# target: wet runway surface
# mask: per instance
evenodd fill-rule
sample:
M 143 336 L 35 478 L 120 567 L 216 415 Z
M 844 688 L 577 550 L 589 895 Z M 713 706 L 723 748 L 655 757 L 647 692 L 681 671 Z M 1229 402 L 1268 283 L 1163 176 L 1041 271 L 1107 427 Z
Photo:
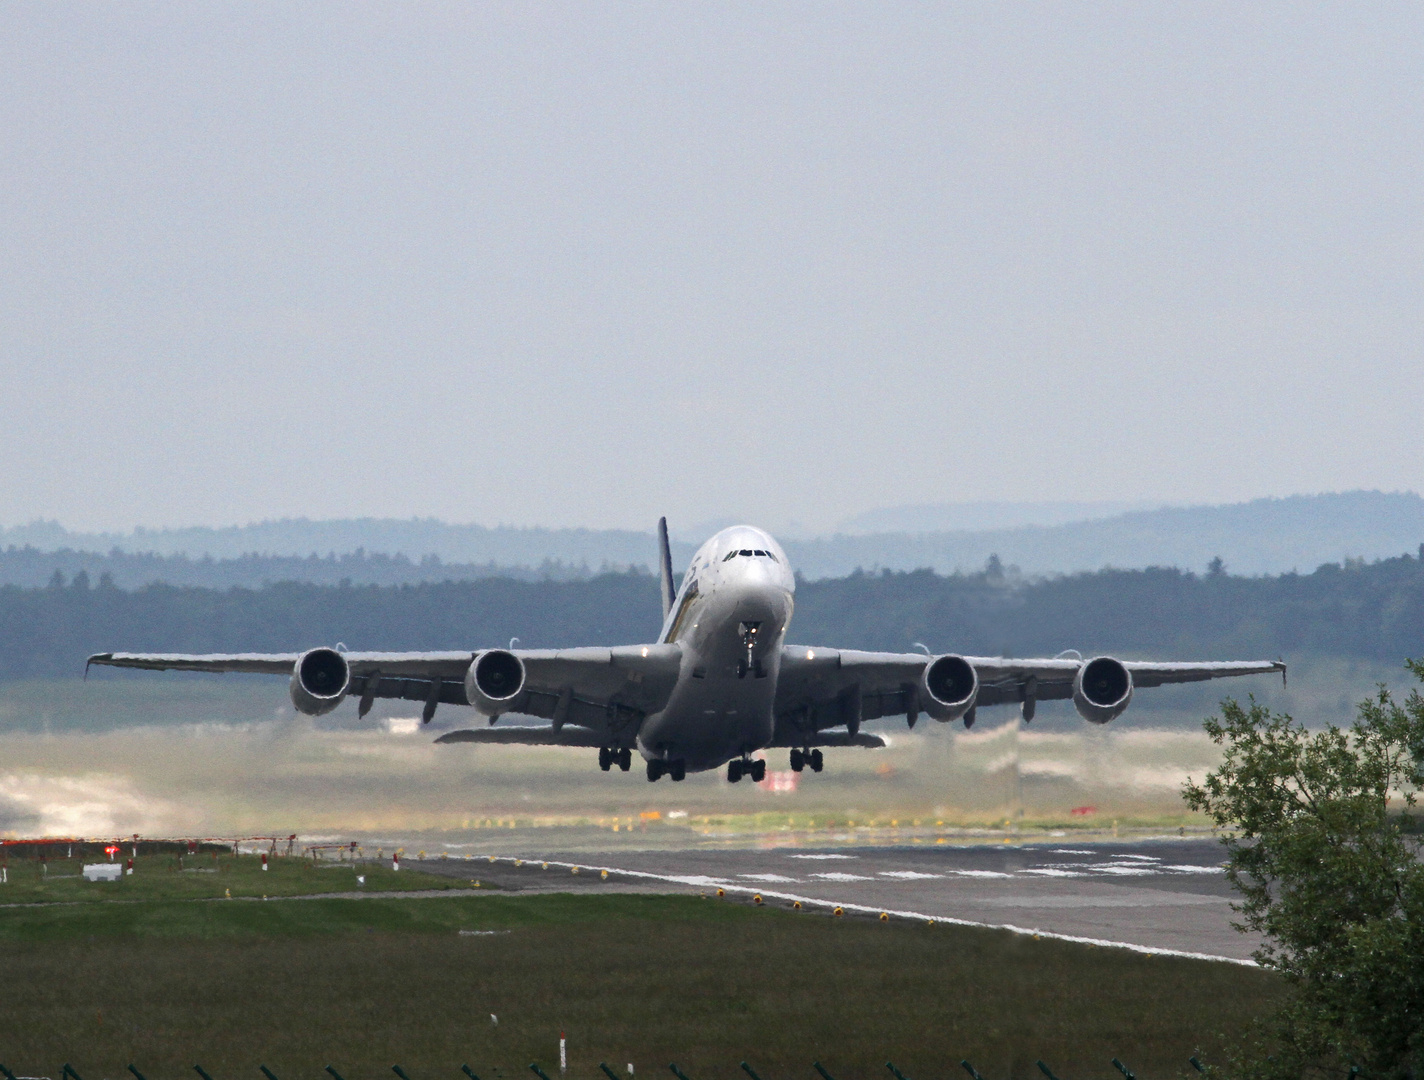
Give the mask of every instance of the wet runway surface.
M 1215 841 L 1161 841 L 1086 845 L 977 846 L 727 849 L 590 853 L 531 852 L 517 861 L 508 856 L 421 863 L 420 870 L 482 879 L 503 889 L 541 892 L 599 890 L 708 893 L 722 887 L 733 899 L 761 895 L 765 902 L 788 906 L 797 900 L 814 907 L 846 906 L 848 913 L 958 920 L 1148 949 L 1247 960 L 1257 941 L 1232 929 L 1231 890 L 1220 868 L 1223 851 Z

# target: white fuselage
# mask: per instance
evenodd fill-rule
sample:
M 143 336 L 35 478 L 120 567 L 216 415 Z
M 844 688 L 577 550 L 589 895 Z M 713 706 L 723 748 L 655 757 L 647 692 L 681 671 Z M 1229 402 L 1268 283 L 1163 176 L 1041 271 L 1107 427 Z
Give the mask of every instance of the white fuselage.
M 694 556 L 664 625 L 659 641 L 678 643 L 683 649 L 678 681 L 664 709 L 647 717 L 638 735 L 638 748 L 646 759 L 680 760 L 688 771 L 710 770 L 770 744 L 775 723 L 773 711 L 782 647 L 793 610 L 794 575 L 780 546 L 766 532 L 745 525 L 722 530 L 705 543 Z

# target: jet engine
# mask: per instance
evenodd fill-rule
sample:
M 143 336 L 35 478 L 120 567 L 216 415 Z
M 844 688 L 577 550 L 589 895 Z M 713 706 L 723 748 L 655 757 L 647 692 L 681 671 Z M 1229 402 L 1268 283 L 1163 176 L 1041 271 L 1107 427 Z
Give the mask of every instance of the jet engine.
M 926 713 L 938 721 L 947 722 L 961 718 L 974 706 L 979 687 L 976 670 L 962 656 L 950 654 L 937 657 L 925 666 L 920 683 L 920 702 Z
M 1109 722 L 1121 714 L 1129 705 L 1133 690 L 1132 674 L 1121 662 L 1109 657 L 1098 657 L 1083 664 L 1079 669 L 1073 683 L 1073 702 L 1079 714 L 1087 721 L 1101 724 Z
M 338 706 L 346 695 L 350 681 L 349 665 L 341 652 L 325 647 L 310 650 L 300 656 L 295 664 L 289 687 L 292 703 L 299 712 L 311 716 L 319 716 L 330 712 Z
M 499 648 L 478 653 L 465 674 L 466 699 L 479 711 L 489 717 L 511 711 L 524 688 L 526 670 L 521 660 L 511 652 Z

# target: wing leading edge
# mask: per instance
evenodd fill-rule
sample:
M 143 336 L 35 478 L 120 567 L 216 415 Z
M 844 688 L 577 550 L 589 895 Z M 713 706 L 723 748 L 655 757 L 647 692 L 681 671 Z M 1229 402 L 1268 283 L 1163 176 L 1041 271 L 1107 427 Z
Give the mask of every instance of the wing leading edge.
M 791 740 L 844 724 L 853 734 L 863 722 L 883 717 L 906 715 L 912 726 L 924 703 L 921 683 L 928 665 L 938 658 L 919 653 L 899 654 L 788 645 L 784 648 L 776 701 L 778 741 Z M 977 678 L 977 694 L 968 708 L 1023 702 L 1029 717 L 1035 701 L 1072 699 L 1080 671 L 1093 661 L 1063 658 L 1031 659 L 963 656 Z M 1121 661 L 1134 689 L 1247 675 L 1278 673 L 1285 677 L 1287 665 L 1279 661 L 1170 662 Z
M 525 674 L 524 683 L 501 712 L 515 712 L 553 721 L 556 730 L 570 724 L 599 733 L 596 745 L 631 745 L 642 717 L 663 707 L 676 681 L 682 650 L 676 643 L 638 646 L 555 650 L 513 650 Z M 430 720 L 438 703 L 470 705 L 465 678 L 478 652 L 343 652 L 320 650 L 340 659 L 348 673 L 344 688 L 335 688 L 324 699 L 332 709 L 345 696 L 358 697 L 362 716 L 377 698 L 425 702 L 424 720 Z M 159 654 L 114 652 L 91 655 L 85 665 L 146 669 L 223 673 L 229 672 L 294 676 L 306 653 Z

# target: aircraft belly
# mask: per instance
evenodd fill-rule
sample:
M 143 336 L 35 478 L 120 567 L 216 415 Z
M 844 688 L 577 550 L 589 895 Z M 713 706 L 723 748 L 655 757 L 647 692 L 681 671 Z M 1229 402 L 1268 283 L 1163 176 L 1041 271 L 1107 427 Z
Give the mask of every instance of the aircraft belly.
M 646 718 L 637 737 L 640 751 L 648 759 L 681 760 L 687 771 L 706 771 L 768 745 L 773 738 L 775 693 L 785 627 L 791 615 L 791 592 L 760 579 L 728 585 L 710 584 L 679 640 L 684 650 L 679 680 L 663 710 Z M 747 670 L 743 629 L 749 622 L 759 628 L 754 648 L 755 670 Z
M 770 744 L 773 732 L 774 680 L 734 680 L 742 686 L 729 685 L 733 680 L 709 679 L 687 680 L 691 685 L 678 688 L 666 708 L 660 713 L 648 718 L 639 734 L 639 746 L 644 756 L 682 759 L 688 771 L 715 769 L 727 761 Z

